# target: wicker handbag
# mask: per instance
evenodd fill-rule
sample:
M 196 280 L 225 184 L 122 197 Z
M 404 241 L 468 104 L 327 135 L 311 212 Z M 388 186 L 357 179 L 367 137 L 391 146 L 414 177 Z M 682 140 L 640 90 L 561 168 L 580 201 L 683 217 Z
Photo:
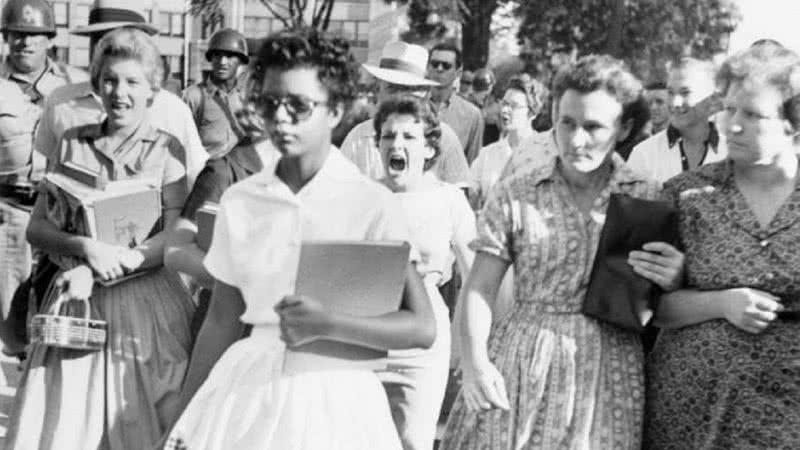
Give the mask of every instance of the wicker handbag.
M 49 314 L 37 314 L 31 319 L 29 332 L 31 343 L 41 344 L 49 346 L 69 349 L 97 351 L 103 349 L 106 339 L 107 322 L 102 320 L 95 320 L 90 318 L 90 309 L 89 301 L 85 299 L 72 299 L 62 293 L 50 309 Z M 66 315 L 60 315 L 62 307 L 68 302 L 74 300 L 83 302 L 84 310 L 83 317 L 77 317 Z

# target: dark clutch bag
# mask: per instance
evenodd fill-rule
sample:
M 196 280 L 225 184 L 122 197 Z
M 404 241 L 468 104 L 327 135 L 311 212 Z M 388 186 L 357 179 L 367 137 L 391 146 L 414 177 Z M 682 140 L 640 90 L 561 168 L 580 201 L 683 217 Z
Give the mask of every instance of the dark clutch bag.
M 665 242 L 675 246 L 678 241 L 678 211 L 668 202 L 639 199 L 622 194 L 611 194 L 608 206 L 606 220 L 602 230 L 582 310 L 586 315 L 631 331 L 642 332 L 652 317 L 660 291 L 659 286 L 636 274 L 627 262 L 629 251 L 640 250 L 644 243 L 658 241 Z

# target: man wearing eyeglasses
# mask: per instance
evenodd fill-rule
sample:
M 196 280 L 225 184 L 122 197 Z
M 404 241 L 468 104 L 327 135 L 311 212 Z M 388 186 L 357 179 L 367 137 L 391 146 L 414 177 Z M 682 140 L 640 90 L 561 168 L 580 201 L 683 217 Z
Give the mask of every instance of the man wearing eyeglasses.
M 431 88 L 436 82 L 425 78 L 428 56 L 427 50 L 422 46 L 400 42 L 391 42 L 384 47 L 378 67 L 364 63 L 364 69 L 379 80 L 379 90 L 377 96 L 378 103 L 395 94 L 407 93 L 421 97 L 428 97 Z M 343 154 L 360 168 L 362 172 L 374 179 L 379 179 L 385 176 L 383 161 L 377 147 L 372 118 L 357 125 L 347 134 L 340 148 Z M 441 153 L 431 169 L 439 179 L 466 189 L 470 179 L 469 167 L 460 141 L 454 130 L 445 123 L 442 123 Z
M 484 121 L 481 111 L 474 105 L 460 96 L 455 94 L 456 86 L 462 73 L 462 64 L 461 51 L 452 43 L 446 42 L 435 45 L 431 50 L 428 65 L 428 77 L 440 84 L 432 89 L 431 98 L 438 108 L 440 119 L 453 128 L 463 147 L 467 160 L 470 164 L 477 156 L 483 142 Z

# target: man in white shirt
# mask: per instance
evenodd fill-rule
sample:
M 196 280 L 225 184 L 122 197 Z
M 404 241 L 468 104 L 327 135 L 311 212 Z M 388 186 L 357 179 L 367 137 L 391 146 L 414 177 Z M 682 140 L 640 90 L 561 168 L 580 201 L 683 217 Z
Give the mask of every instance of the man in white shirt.
M 393 42 L 386 45 L 382 54 L 379 66 L 363 65 L 364 69 L 379 80 L 378 103 L 395 93 L 409 93 L 422 97 L 428 96 L 430 88 L 438 83 L 425 78 L 428 54 L 424 47 L 402 42 Z M 355 126 L 344 139 L 340 149 L 344 155 L 360 168 L 363 173 L 374 179 L 383 178 L 385 174 L 383 162 L 377 147 L 373 120 L 369 119 Z M 432 169 L 440 180 L 465 187 L 470 179 L 469 168 L 460 142 L 453 129 L 442 122 L 441 154 Z
M 694 169 L 702 165 L 723 160 L 727 157 L 727 149 L 723 138 L 717 131 L 711 117 L 720 110 L 720 101 L 715 91 L 715 68 L 712 63 L 691 58 L 683 58 L 670 70 L 667 85 L 668 91 L 670 123 L 666 130 L 652 136 L 634 147 L 627 161 L 630 167 L 652 178 L 663 182 L 684 171 Z

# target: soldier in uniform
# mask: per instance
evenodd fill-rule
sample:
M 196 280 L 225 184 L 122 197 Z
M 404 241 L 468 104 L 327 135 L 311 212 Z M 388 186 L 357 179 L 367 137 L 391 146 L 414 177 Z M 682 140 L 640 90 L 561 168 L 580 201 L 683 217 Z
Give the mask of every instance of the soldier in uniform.
M 41 114 L 41 106 L 48 95 L 57 88 L 66 84 L 88 79 L 88 75 L 84 72 L 54 61 L 47 57 L 57 31 L 53 11 L 45 0 L 7 0 L 0 14 L 0 31 L 10 51 L 0 67 L 0 175 L 0 311 L 1 315 L 0 336 L 6 353 L 19 354 L 24 350 L 24 334 L 15 333 L 15 327 L 24 329 L 25 317 L 24 304 L 19 316 L 11 313 L 12 299 L 19 286 L 30 274 L 33 261 L 31 249 L 25 240 L 25 232 L 35 196 L 34 183 L 41 178 L 45 160 L 32 152 L 33 135 Z
M 206 57 L 212 66 L 209 76 L 204 82 L 191 86 L 184 91 L 183 98 L 192 111 L 203 145 L 211 158 L 218 158 L 229 152 L 246 134 L 236 117 L 237 113 L 243 108 L 245 92 L 245 82 L 239 72 L 241 67 L 249 62 L 246 40 L 242 34 L 232 29 L 223 29 L 216 32 L 210 39 Z

